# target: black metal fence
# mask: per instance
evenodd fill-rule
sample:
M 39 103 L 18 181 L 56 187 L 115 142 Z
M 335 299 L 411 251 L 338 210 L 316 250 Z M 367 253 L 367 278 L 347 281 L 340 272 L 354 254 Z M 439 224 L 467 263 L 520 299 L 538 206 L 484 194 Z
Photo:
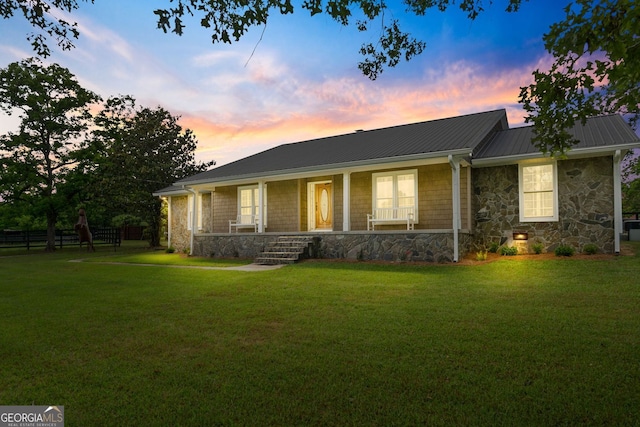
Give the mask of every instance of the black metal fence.
M 42 230 L 20 231 L 8 230 L 0 231 L 0 248 L 25 248 L 29 249 L 46 247 L 47 241 L 47 230 Z M 121 245 L 121 233 L 119 228 L 105 227 L 92 227 L 91 230 L 94 245 L 110 245 L 115 248 Z M 55 246 L 59 248 L 70 246 L 79 245 L 79 237 L 77 232 L 73 229 L 55 230 Z
M 623 212 L 623 218 L 626 220 L 640 220 L 640 212 Z

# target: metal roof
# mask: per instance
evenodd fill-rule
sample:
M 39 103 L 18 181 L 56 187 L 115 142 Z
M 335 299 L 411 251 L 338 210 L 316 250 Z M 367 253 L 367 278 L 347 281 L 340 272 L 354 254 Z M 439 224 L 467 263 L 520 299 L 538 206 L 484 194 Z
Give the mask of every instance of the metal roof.
M 421 156 L 426 157 L 445 156 L 450 153 L 468 148 L 470 154 L 474 148 L 484 141 L 495 129 L 504 129 L 508 127 L 505 109 L 492 111 L 366 131 L 357 131 L 353 133 L 281 145 L 276 147 L 178 181 L 176 185 L 227 181 L 249 176 L 253 177 L 292 173 L 302 170 L 339 168 L 365 162 L 401 160 L 410 156 Z
M 620 115 L 608 115 L 589 118 L 584 126 L 580 123 L 569 130 L 570 134 L 581 142 L 572 147 L 571 151 L 594 149 L 604 149 L 608 147 L 624 145 L 638 145 L 640 141 L 638 137 Z M 527 155 L 542 154 L 531 142 L 534 135 L 533 126 L 528 126 L 503 130 L 496 132 L 488 143 L 479 148 L 478 152 L 473 154 L 474 161 Z
M 473 164 L 483 166 L 532 157 L 542 157 L 541 153 L 531 143 L 534 134 L 532 126 L 509 129 L 505 109 L 491 111 L 366 131 L 357 131 L 353 133 L 281 145 L 178 181 L 172 185 L 153 194 L 185 194 L 184 185 L 228 182 L 294 174 L 337 170 L 408 160 L 436 159 L 450 154 L 471 155 Z M 569 132 L 581 142 L 573 147 L 570 154 L 584 152 L 602 153 L 621 148 L 625 149 L 640 147 L 640 140 L 620 115 L 607 115 L 588 119 L 585 125 L 578 124 Z
M 175 185 L 171 185 L 162 189 L 155 191 L 157 192 L 151 193 L 155 196 L 173 196 L 184 195 L 189 194 L 189 191 L 185 190 L 182 186 Z

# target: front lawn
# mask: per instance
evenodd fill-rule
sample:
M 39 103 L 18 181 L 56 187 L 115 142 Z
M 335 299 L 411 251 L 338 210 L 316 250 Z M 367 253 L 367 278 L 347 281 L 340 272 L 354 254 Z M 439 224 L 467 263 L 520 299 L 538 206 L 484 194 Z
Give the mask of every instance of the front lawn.
M 272 271 L 254 272 L 160 268 L 90 262 L 72 263 L 68 260 L 85 257 L 84 253 L 69 251 L 0 258 L 0 405 L 64 405 L 67 426 L 357 425 L 528 425 L 637 425 L 640 421 L 640 256 L 626 256 L 607 259 L 523 259 L 508 257 L 475 265 L 433 265 L 308 262 Z M 148 264 L 167 255 L 160 252 L 134 252 Z M 89 261 L 108 260 L 101 253 L 88 255 Z
M 152 252 L 147 251 L 133 254 L 127 253 L 103 256 L 93 256 L 85 260 L 92 262 L 119 263 L 157 265 L 197 266 L 206 267 L 229 267 L 250 264 L 253 260 L 238 258 L 227 258 L 193 257 L 178 253 Z

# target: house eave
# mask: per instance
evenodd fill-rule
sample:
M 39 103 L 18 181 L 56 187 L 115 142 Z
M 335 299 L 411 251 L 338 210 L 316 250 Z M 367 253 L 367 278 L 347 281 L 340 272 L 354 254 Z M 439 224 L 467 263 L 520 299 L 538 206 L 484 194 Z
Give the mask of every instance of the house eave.
M 613 155 L 619 150 L 623 152 L 636 148 L 640 148 L 640 143 L 639 142 L 628 143 L 596 147 L 570 149 L 565 158 L 572 159 Z M 524 161 L 538 159 L 551 158 L 539 152 L 530 153 L 479 159 L 472 159 L 472 163 L 474 167 L 488 167 L 502 165 L 515 164 Z
M 187 195 L 190 193 L 188 191 L 184 190 L 173 190 L 171 191 L 164 192 L 160 191 L 158 192 L 154 192 L 151 194 L 155 197 L 161 197 L 182 196 Z
M 262 180 L 275 181 L 302 178 L 321 175 L 329 175 L 386 169 L 398 167 L 409 167 L 428 164 L 447 163 L 450 156 L 467 158 L 472 153 L 470 147 L 446 152 L 427 153 L 378 159 L 371 159 L 352 162 L 307 167 L 240 175 L 190 181 L 183 180 L 175 184 L 184 186 L 219 185 L 238 185 Z

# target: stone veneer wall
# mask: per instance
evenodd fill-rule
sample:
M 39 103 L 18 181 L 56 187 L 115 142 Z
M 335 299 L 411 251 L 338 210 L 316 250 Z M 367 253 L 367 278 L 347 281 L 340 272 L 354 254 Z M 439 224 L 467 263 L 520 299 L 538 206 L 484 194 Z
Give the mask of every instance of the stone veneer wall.
M 614 235 L 613 159 L 609 156 L 592 158 L 558 161 L 558 188 L 559 220 L 555 222 L 520 223 L 519 218 L 519 202 L 518 165 L 513 165 L 474 169 L 474 185 L 475 239 L 473 249 L 477 250 L 489 247 L 492 242 L 512 245 L 512 232 L 529 232 L 529 239 L 521 251 L 530 251 L 531 244 L 542 243 L 547 251 L 552 251 L 560 244 L 568 244 L 581 251 L 584 245 L 592 243 L 597 245 L 603 253 L 613 253 L 615 248 Z
M 182 252 L 189 249 L 190 243 L 190 232 L 188 229 L 188 196 L 172 196 L 169 206 L 171 210 L 171 246 L 179 252 Z
M 357 232 L 340 233 L 334 232 L 330 233 L 308 234 L 319 239 L 319 244 L 314 251 L 314 256 L 318 258 L 401 261 L 453 262 L 453 233 L 449 231 L 427 233 L 407 232 L 403 233 L 391 232 L 373 233 Z M 204 234 L 195 236 L 194 247 L 194 254 L 202 256 L 253 258 L 263 251 L 267 244 L 274 241 L 283 234 L 273 233 L 255 234 L 254 232 L 234 235 L 224 234 Z M 467 252 L 473 239 L 468 233 L 459 233 L 459 257 L 462 258 Z

